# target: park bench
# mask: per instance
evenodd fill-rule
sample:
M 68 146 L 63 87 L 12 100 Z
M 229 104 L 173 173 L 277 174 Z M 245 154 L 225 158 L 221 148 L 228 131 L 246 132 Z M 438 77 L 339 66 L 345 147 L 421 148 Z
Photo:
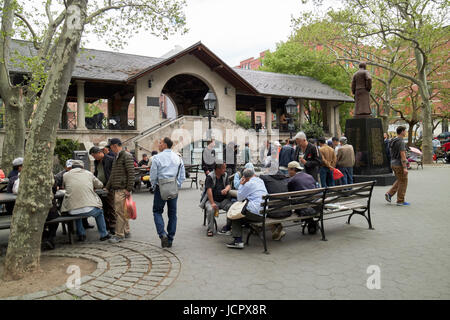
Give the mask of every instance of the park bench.
M 68 233 L 67 231 L 68 239 L 70 244 L 73 244 L 73 234 L 75 229 L 74 226 L 74 221 L 81 219 L 83 217 L 77 216 L 63 215 L 59 217 L 49 221 L 45 221 L 45 225 L 57 223 L 61 223 L 67 225 Z M 12 217 L 11 215 L 7 215 L 3 216 L 0 216 L 0 230 L 6 229 L 10 229 L 11 225 Z
M 284 227 L 301 226 L 303 234 L 306 226 L 305 220 L 311 221 L 312 220 L 319 225 L 323 241 L 327 241 L 325 234 L 324 221 L 327 220 L 348 216 L 348 225 L 353 215 L 357 214 L 363 216 L 367 221 L 369 225 L 369 229 L 373 229 L 371 220 L 370 209 L 370 202 L 375 181 L 340 186 L 274 194 L 267 195 L 263 197 L 262 212 L 264 219 L 262 222 L 258 222 L 248 223 L 249 231 L 246 241 L 246 245 L 249 245 L 249 240 L 252 235 L 258 236 L 264 244 L 264 252 L 268 254 L 266 235 L 266 228 L 280 223 Z M 294 212 L 291 216 L 280 219 L 269 218 L 268 215 L 287 211 Z M 312 214 L 299 216 L 293 211 L 306 208 L 311 208 L 316 211 Z

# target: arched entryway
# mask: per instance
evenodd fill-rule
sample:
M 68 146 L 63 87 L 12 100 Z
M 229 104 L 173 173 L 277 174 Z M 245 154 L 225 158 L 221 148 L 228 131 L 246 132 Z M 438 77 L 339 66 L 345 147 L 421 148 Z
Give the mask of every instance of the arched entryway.
M 170 102 L 172 102 L 175 108 L 177 116 L 182 115 L 202 115 L 205 113 L 203 100 L 210 88 L 204 81 L 194 75 L 186 74 L 179 74 L 167 81 L 162 90 L 162 95 L 171 98 L 166 100 L 165 109 L 170 108 Z M 169 110 L 162 110 L 162 114 L 167 114 Z

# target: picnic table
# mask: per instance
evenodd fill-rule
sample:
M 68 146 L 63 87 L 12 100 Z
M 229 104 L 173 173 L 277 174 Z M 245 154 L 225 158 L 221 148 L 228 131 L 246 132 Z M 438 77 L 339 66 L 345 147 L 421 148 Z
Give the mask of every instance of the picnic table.
M 63 231 L 65 231 L 65 225 L 67 225 L 68 232 L 67 233 L 70 245 L 73 241 L 72 235 L 74 232 L 74 223 L 75 221 L 83 218 L 83 216 L 73 215 L 65 215 L 61 214 L 61 216 L 55 219 L 50 220 L 45 222 L 46 226 L 47 224 L 62 223 L 63 225 Z M 0 205 L 8 203 L 16 203 L 17 195 L 9 193 L 0 193 Z M 12 217 L 11 215 L 4 215 L 0 217 L 0 230 L 5 229 L 10 229 Z M 65 190 L 58 190 L 54 196 L 58 201 L 58 212 L 61 207 L 62 201 L 65 195 Z M 96 189 L 95 191 L 100 197 L 107 196 L 108 191 L 101 189 Z
M 0 182 L 0 192 L 5 192 L 8 184 L 9 180 L 8 178 L 3 178 L 5 179 L 1 179 Z

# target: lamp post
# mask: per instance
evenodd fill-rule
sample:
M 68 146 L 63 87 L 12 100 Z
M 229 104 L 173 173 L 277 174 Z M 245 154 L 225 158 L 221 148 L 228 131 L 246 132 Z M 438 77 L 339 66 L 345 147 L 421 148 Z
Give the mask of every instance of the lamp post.
M 290 137 L 292 140 L 292 134 L 295 129 L 295 127 L 293 121 L 295 115 L 297 111 L 297 105 L 295 101 L 294 101 L 292 97 L 290 97 L 287 101 L 285 105 L 287 115 L 289 116 L 288 121 L 288 129 L 290 133 Z
M 204 106 L 208 113 L 208 119 L 209 125 L 207 138 L 210 139 L 211 137 L 211 118 L 213 113 L 215 109 L 217 100 L 215 94 L 211 91 L 209 91 L 204 98 Z

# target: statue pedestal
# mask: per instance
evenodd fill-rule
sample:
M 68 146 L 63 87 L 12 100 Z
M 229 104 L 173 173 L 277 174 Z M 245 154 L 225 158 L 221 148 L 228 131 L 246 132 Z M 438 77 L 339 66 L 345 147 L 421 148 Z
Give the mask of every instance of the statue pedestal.
M 382 123 L 381 119 L 373 118 L 355 118 L 346 120 L 346 136 L 349 144 L 353 146 L 355 152 L 354 183 L 376 180 L 376 186 L 383 186 L 392 185 L 395 180 L 395 176 L 391 173 L 390 164 L 387 158 L 384 142 Z

